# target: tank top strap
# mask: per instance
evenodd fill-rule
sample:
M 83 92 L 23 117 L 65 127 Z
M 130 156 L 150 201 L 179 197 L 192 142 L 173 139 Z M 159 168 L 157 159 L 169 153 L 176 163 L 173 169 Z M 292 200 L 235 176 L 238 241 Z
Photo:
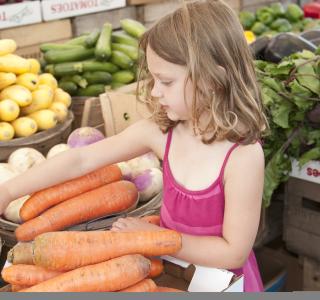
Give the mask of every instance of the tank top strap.
M 238 147 L 239 145 L 240 144 L 236 143 L 235 144 L 231 146 L 226 155 L 221 168 L 219 176 L 219 180 L 221 180 L 223 177 L 225 168 L 229 158 L 234 149 Z
M 171 142 L 172 138 L 172 136 L 173 128 L 170 128 L 168 132 L 165 151 L 164 157 L 164 161 L 168 161 L 168 156 Z

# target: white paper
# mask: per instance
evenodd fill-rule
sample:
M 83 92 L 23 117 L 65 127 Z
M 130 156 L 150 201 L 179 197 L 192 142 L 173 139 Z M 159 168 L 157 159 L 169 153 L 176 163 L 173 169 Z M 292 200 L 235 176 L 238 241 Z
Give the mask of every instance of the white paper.
M 307 163 L 303 166 L 300 168 L 297 160 L 292 160 L 292 170 L 290 174 L 291 177 L 294 177 L 308 181 L 316 183 L 320 183 L 320 161 L 317 161 L 313 160 Z

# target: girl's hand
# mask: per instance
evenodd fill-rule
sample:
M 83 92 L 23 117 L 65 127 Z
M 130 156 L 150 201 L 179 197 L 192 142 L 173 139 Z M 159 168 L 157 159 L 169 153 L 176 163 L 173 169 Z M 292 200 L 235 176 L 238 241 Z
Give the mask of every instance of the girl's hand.
M 149 223 L 138 218 L 129 217 L 127 218 L 120 218 L 112 224 L 112 226 L 111 231 L 120 232 L 141 231 L 156 231 L 163 230 L 163 228 L 159 226 L 152 224 Z

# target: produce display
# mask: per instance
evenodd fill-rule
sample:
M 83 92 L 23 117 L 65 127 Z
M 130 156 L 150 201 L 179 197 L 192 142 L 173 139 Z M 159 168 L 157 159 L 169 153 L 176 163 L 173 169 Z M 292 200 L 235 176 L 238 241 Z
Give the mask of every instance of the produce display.
M 8 39 L 2 39 L 0 42 L 0 141 L 8 141 L 14 138 L 25 137 L 30 136 L 39 131 L 46 130 L 55 127 L 58 122 L 64 122 L 68 114 L 68 108 L 71 103 L 71 99 L 70 95 L 58 87 L 56 79 L 50 74 L 39 74 L 40 70 L 40 65 L 38 61 L 34 59 L 26 59 L 14 54 L 16 50 L 17 46 L 14 40 Z
M 269 118 L 270 128 L 270 134 L 265 138 L 263 147 L 264 149 L 266 162 L 265 179 L 265 186 L 263 199 L 266 206 L 270 204 L 271 197 L 274 191 L 280 183 L 288 179 L 291 168 L 291 159 L 296 158 L 301 166 L 311 160 L 315 160 L 320 159 L 320 107 L 319 103 L 320 95 L 320 50 L 315 53 L 306 50 L 291 55 L 282 59 L 278 64 L 270 62 L 258 60 L 255 63 L 259 81 L 261 85 L 263 103 L 267 110 Z
M 304 18 L 304 13 L 302 9 L 296 4 L 291 3 L 285 7 L 280 3 L 273 3 L 273 4 L 259 8 L 255 13 L 247 11 L 241 11 L 239 15 L 240 20 L 242 25 L 245 30 L 253 32 L 256 36 L 267 35 L 273 36 L 274 35 L 281 32 L 293 32 L 298 33 L 306 30 L 313 29 L 320 29 L 320 21 L 316 19 L 308 18 Z
M 106 85 L 110 88 L 117 88 L 123 85 L 130 83 L 136 79 L 136 64 L 139 55 L 138 48 L 138 40 L 146 29 L 141 23 L 131 19 L 123 19 L 121 22 L 122 31 L 118 32 L 113 32 L 111 23 L 105 23 L 101 29 L 96 29 L 89 33 L 75 38 L 63 44 L 43 44 L 39 47 L 43 53 L 43 64 L 45 71 L 50 73 L 59 79 L 59 87 L 66 91 L 73 96 L 97 96 L 105 91 Z

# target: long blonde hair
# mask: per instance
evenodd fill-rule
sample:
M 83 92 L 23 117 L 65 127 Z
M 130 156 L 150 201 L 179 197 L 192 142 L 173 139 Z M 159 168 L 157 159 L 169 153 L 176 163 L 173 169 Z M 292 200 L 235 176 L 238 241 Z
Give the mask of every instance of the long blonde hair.
M 194 85 L 192 104 L 192 119 L 194 130 L 201 134 L 203 142 L 209 144 L 216 140 L 228 139 L 229 141 L 247 144 L 257 141 L 261 136 L 264 130 L 268 128 L 262 105 L 260 92 L 256 78 L 252 55 L 243 34 L 243 30 L 235 13 L 227 4 L 219 0 L 199 0 L 185 3 L 175 11 L 160 20 L 143 35 L 140 44 L 143 53 L 140 63 L 139 79 L 145 78 L 145 96 L 143 100 L 138 96 L 138 100 L 145 101 L 152 113 L 152 117 L 165 133 L 178 123 L 170 120 L 162 109 L 157 100 L 150 96 L 153 85 L 152 77 L 148 71 L 145 54 L 148 45 L 161 58 L 169 62 L 187 67 L 188 75 Z M 201 127 L 199 120 L 203 113 L 209 114 L 209 122 Z

